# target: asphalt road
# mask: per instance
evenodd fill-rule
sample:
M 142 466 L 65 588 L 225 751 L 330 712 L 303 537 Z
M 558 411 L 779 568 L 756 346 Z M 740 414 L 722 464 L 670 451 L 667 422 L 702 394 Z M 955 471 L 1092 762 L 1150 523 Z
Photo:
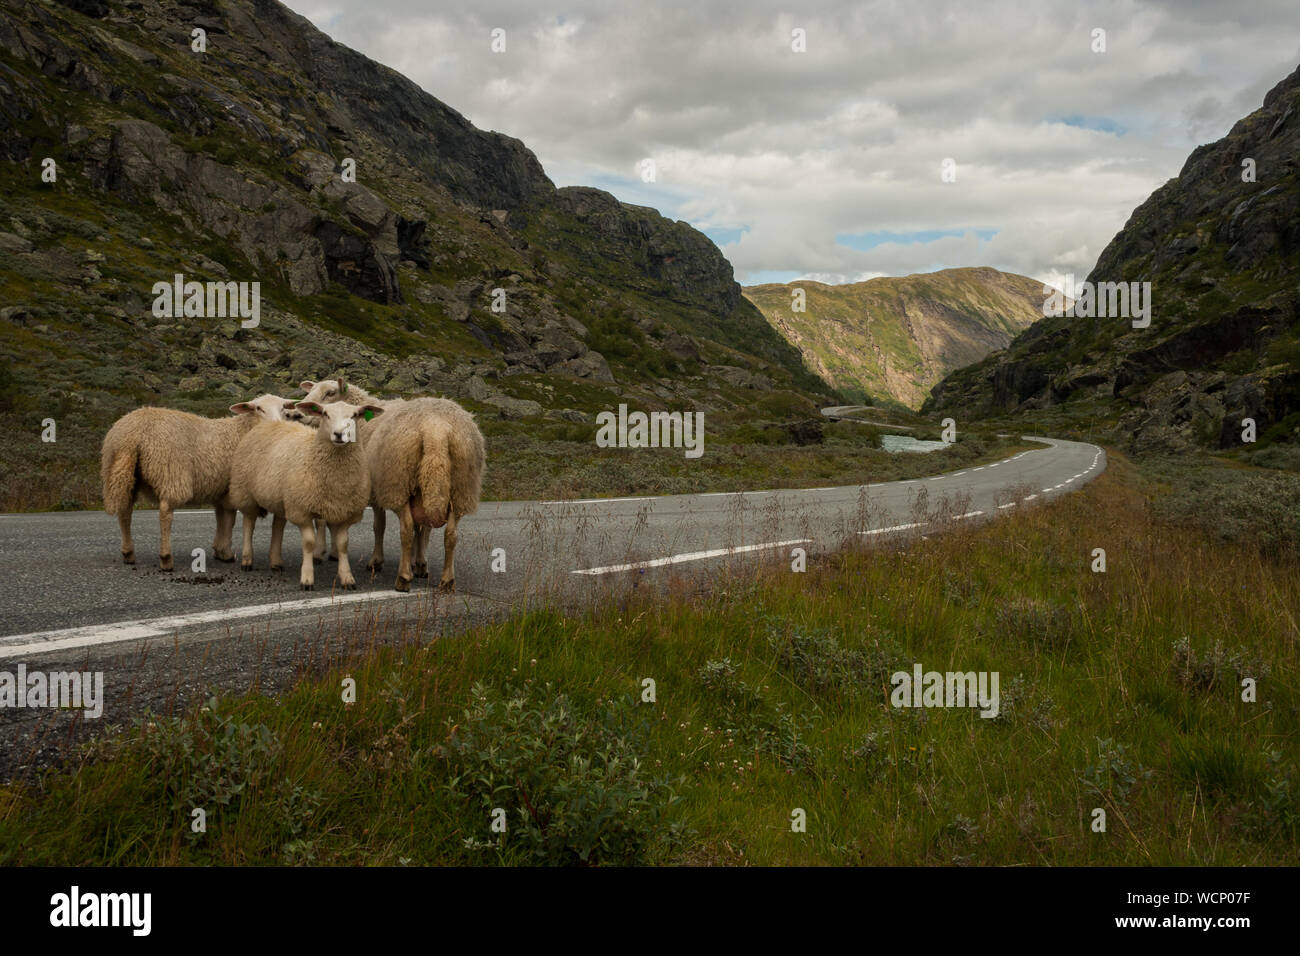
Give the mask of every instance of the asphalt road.
M 460 524 L 455 596 L 435 590 L 442 565 L 441 534 L 431 534 L 428 579 L 416 579 L 407 595 L 393 590 L 397 564 L 397 523 L 389 518 L 384 569 L 374 576 L 365 567 L 372 547 L 371 514 L 351 529 L 350 557 L 359 588 L 351 593 L 332 589 L 335 564 L 317 567 L 315 592 L 298 589 L 299 541 L 295 528 L 286 529 L 283 574 L 267 569 L 270 520 L 258 522 L 253 571 L 207 559 L 206 573 L 193 573 L 187 554 L 210 546 L 215 522 L 210 511 L 177 512 L 172 530 L 176 572 L 157 570 L 157 513 L 142 510 L 135 515 L 136 567 L 121 564 L 115 519 L 101 511 L 0 515 L 0 671 L 60 667 L 105 671 L 112 716 L 181 705 L 214 685 L 236 690 L 284 685 L 306 666 L 330 660 L 367 642 L 420 641 L 506 614 L 540 594 L 575 603 L 628 586 L 653 586 L 663 572 L 712 575 L 724 564 L 779 556 L 787 562 L 792 548 L 804 548 L 810 557 L 841 542 L 925 533 L 937 521 L 981 521 L 1076 490 L 1105 468 L 1105 453 L 1091 444 L 1024 436 L 1045 445 L 999 462 L 917 480 L 829 488 L 547 502 L 488 502 Z M 0 771 L 29 763 L 52 744 L 48 726 L 41 740 L 16 749 L 8 729 L 37 713 L 0 710 Z

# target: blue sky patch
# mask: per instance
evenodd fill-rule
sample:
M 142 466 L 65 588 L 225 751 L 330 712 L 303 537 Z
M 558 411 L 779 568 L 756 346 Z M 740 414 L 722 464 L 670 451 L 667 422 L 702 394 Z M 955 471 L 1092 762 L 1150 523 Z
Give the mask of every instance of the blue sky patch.
M 1118 136 L 1122 136 L 1127 132 L 1127 128 L 1116 121 L 1103 117 L 1091 117 L 1079 115 L 1074 115 L 1060 118 L 1054 121 L 1070 126 L 1112 134 Z
M 835 238 L 836 243 L 860 251 L 866 251 L 887 243 L 909 245 L 930 243 L 942 238 L 963 236 L 973 231 L 981 241 L 988 241 L 999 232 L 995 229 L 933 229 L 908 232 L 873 231 L 858 233 L 838 233 Z

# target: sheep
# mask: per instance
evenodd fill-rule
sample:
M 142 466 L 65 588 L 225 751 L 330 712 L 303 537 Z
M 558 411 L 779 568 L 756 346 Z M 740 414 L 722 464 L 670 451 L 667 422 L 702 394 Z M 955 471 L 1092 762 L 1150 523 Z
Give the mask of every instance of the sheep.
M 196 505 L 212 505 L 218 522 L 212 550 L 217 561 L 234 561 L 231 542 L 235 514 L 223 502 L 229 483 L 231 456 L 240 439 L 257 423 L 281 421 L 287 400 L 272 394 L 230 406 L 235 417 L 210 419 L 178 410 L 145 406 L 122 416 L 109 430 L 102 443 L 101 464 L 104 510 L 119 519 L 122 561 L 130 566 L 136 562 L 131 528 L 134 503 L 140 494 L 157 501 L 159 513 L 159 566 L 163 571 L 172 572 L 171 527 L 174 509 Z
M 253 567 L 252 535 L 257 517 L 268 512 L 274 515 L 269 563 L 273 570 L 282 570 L 281 539 L 286 520 L 298 526 L 302 537 L 301 589 L 310 590 L 314 587 L 315 518 L 325 521 L 338 549 L 338 583 L 344 590 L 356 587 L 347 555 L 348 528 L 360 520 L 371 495 L 369 471 L 361 444 L 357 440 L 356 420 L 385 413 L 384 407 L 371 404 L 297 402 L 295 408 L 321 418 L 321 424 L 315 430 L 294 422 L 265 422 L 248 431 L 235 450 L 228 495 L 231 506 L 243 514 L 243 545 L 241 564 L 246 571 Z
M 339 396 L 350 402 L 380 403 L 387 411 L 382 422 L 361 424 L 361 439 L 370 468 L 371 486 L 370 502 L 374 511 L 374 550 L 367 569 L 378 572 L 384 564 L 383 543 L 387 509 L 398 515 L 402 550 L 395 587 L 399 591 L 408 591 L 412 577 L 428 577 L 426 554 L 430 528 L 444 527 L 444 564 L 439 586 L 443 591 L 455 591 L 454 555 L 460 518 L 477 510 L 485 464 L 485 443 L 472 415 L 451 400 L 440 398 L 378 401 L 361 389 L 340 379 L 301 383 L 309 401 L 319 402 Z

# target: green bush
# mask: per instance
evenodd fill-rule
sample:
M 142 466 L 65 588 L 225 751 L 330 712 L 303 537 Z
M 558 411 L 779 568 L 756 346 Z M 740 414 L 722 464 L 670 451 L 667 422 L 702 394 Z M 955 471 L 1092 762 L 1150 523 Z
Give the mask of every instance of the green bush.
M 475 821 L 470 828 L 488 833 L 488 823 L 495 808 L 506 808 L 509 826 L 497 845 L 469 839 L 467 847 L 498 846 L 506 861 L 550 865 L 644 864 L 675 847 L 684 835 L 680 825 L 667 821 L 669 812 L 678 799 L 669 781 L 649 777 L 643 759 L 648 734 L 645 719 L 634 720 L 629 698 L 599 702 L 594 713 L 582 713 L 565 694 L 556 694 L 546 684 L 543 699 L 534 698 L 535 688 L 508 688 L 502 693 L 476 683 L 471 690 L 473 701 L 452 727 L 448 740 L 433 751 L 448 764 L 447 792 L 460 798 Z
M 806 739 L 810 736 L 811 721 L 795 716 L 780 702 L 769 708 L 762 688 L 745 683 L 737 675 L 737 670 L 728 657 L 720 660 L 709 660 L 697 671 L 697 678 L 718 702 L 724 735 L 739 741 L 747 750 L 770 755 L 791 771 L 812 769 L 817 755 Z
M 832 690 L 855 694 L 870 688 L 887 687 L 890 675 L 898 669 L 898 654 L 887 641 L 883 646 L 878 639 L 873 644 L 869 654 L 843 648 L 833 636 L 824 632 L 793 632 L 784 636 L 773 630 L 769 633 L 769 644 L 777 652 L 779 665 L 800 686 L 812 693 L 821 693 Z

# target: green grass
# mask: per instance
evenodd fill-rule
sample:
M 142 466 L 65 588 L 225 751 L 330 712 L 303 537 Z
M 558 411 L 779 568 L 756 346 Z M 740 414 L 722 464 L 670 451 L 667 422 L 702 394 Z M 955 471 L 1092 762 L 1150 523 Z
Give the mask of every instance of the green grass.
M 1114 453 L 1107 472 L 1081 492 L 981 528 L 958 529 L 907 549 L 814 556 L 806 573 L 792 573 L 783 558 L 757 569 L 747 561 L 701 588 L 693 581 L 633 594 L 574 617 L 546 607 L 420 647 L 380 650 L 302 682 L 278 701 L 251 695 L 98 744 L 63 770 L 0 789 L 0 862 L 11 864 L 376 864 L 557 863 L 1143 865 L 1296 864 L 1300 752 L 1300 566 L 1294 554 L 1265 556 L 1247 540 L 1222 541 L 1157 516 L 1148 497 L 1157 487 Z M 900 710 L 889 706 L 889 674 L 917 662 L 927 669 L 1000 672 L 1000 715 L 988 720 L 967 709 Z M 209 810 L 207 833 L 191 834 L 190 812 L 197 801 Z M 1094 547 L 1107 550 L 1107 573 L 1089 571 Z M 340 700 L 344 676 L 356 680 L 356 703 Z M 505 811 L 506 834 L 491 832 L 492 808 Z M 1257 701 L 1242 701 L 1244 677 L 1257 680 Z M 1094 808 L 1107 811 L 1106 833 L 1091 830 Z M 795 810 L 806 812 L 806 833 L 791 830 Z

